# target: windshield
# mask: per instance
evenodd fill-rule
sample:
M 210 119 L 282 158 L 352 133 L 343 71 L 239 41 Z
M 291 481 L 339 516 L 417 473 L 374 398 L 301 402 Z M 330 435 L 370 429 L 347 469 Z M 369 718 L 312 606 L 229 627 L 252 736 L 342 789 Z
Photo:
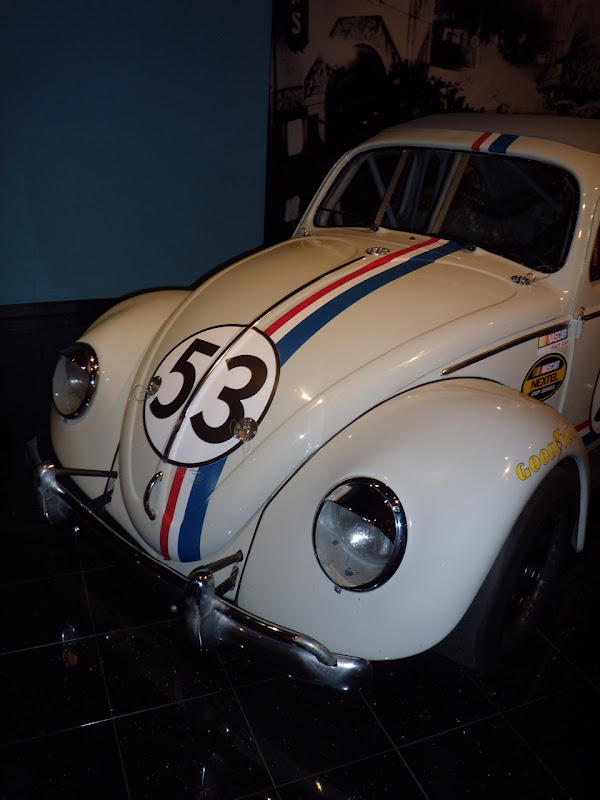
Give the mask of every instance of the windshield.
M 380 227 L 442 237 L 472 247 L 478 246 L 537 270 L 554 272 L 561 268 L 566 258 L 576 219 L 579 196 L 577 182 L 571 174 L 559 166 L 531 159 L 494 154 L 418 148 L 385 148 L 360 154 L 345 166 L 316 212 L 314 222 L 317 227 L 367 227 L 375 230 Z

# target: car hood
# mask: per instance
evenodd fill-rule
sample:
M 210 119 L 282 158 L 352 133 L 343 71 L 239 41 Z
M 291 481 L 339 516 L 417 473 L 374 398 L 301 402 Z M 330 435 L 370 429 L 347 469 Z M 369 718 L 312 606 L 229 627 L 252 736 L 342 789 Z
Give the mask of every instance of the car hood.
M 411 385 L 440 377 L 442 367 L 558 316 L 559 304 L 555 293 L 541 281 L 523 286 L 510 279 L 524 269 L 506 260 L 480 251 L 472 252 L 446 240 L 409 235 L 399 246 L 368 234 L 345 235 L 328 234 L 295 239 L 252 256 L 218 274 L 194 291 L 163 326 L 150 346 L 138 374 L 124 424 L 120 458 L 125 503 L 136 527 L 152 548 L 166 557 L 191 562 L 220 552 L 277 489 L 319 447 L 364 412 Z M 149 482 L 160 473 L 161 487 L 153 496 L 154 520 L 148 509 Z

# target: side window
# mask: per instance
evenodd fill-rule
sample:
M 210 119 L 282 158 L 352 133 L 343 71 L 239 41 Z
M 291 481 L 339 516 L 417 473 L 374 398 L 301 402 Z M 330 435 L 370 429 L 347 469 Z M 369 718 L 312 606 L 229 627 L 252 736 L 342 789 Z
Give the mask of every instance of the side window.
M 600 280 L 600 256 L 599 249 L 600 231 L 599 231 L 593 246 L 591 259 L 590 262 L 590 282 L 592 282 Z

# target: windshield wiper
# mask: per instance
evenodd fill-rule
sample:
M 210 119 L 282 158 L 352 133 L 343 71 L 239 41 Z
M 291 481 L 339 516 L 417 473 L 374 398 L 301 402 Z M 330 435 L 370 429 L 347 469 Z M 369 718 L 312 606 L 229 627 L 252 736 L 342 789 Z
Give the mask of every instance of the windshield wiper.
M 437 234 L 429 234 L 434 235 L 441 236 L 448 239 L 448 241 L 458 245 L 463 249 L 465 249 L 471 252 L 475 251 L 478 245 L 466 237 L 454 234 L 447 234 L 440 230 Z

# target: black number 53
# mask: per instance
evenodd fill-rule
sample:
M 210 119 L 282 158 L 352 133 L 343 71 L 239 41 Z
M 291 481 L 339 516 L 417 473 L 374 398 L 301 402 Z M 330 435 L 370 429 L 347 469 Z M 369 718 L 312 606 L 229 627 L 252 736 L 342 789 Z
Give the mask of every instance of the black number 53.
M 270 340 L 259 331 L 250 328 L 237 340 L 225 359 L 216 362 L 204 385 L 197 391 L 198 382 L 205 376 L 224 345 L 239 333 L 239 326 L 223 326 L 196 334 L 178 345 L 163 360 L 155 372 L 162 375 L 161 388 L 153 398 L 148 400 L 145 421 L 146 432 L 154 449 L 173 463 L 188 464 L 199 464 L 218 459 L 240 444 L 232 435 L 233 424 L 245 416 L 252 416 L 257 421 L 264 416 L 276 387 L 278 372 L 278 360 L 276 351 Z M 187 412 L 175 438 L 171 435 L 182 411 Z M 247 380 L 240 386 L 240 374 L 235 372 L 243 367 Z M 168 441 L 169 453 L 164 453 Z

